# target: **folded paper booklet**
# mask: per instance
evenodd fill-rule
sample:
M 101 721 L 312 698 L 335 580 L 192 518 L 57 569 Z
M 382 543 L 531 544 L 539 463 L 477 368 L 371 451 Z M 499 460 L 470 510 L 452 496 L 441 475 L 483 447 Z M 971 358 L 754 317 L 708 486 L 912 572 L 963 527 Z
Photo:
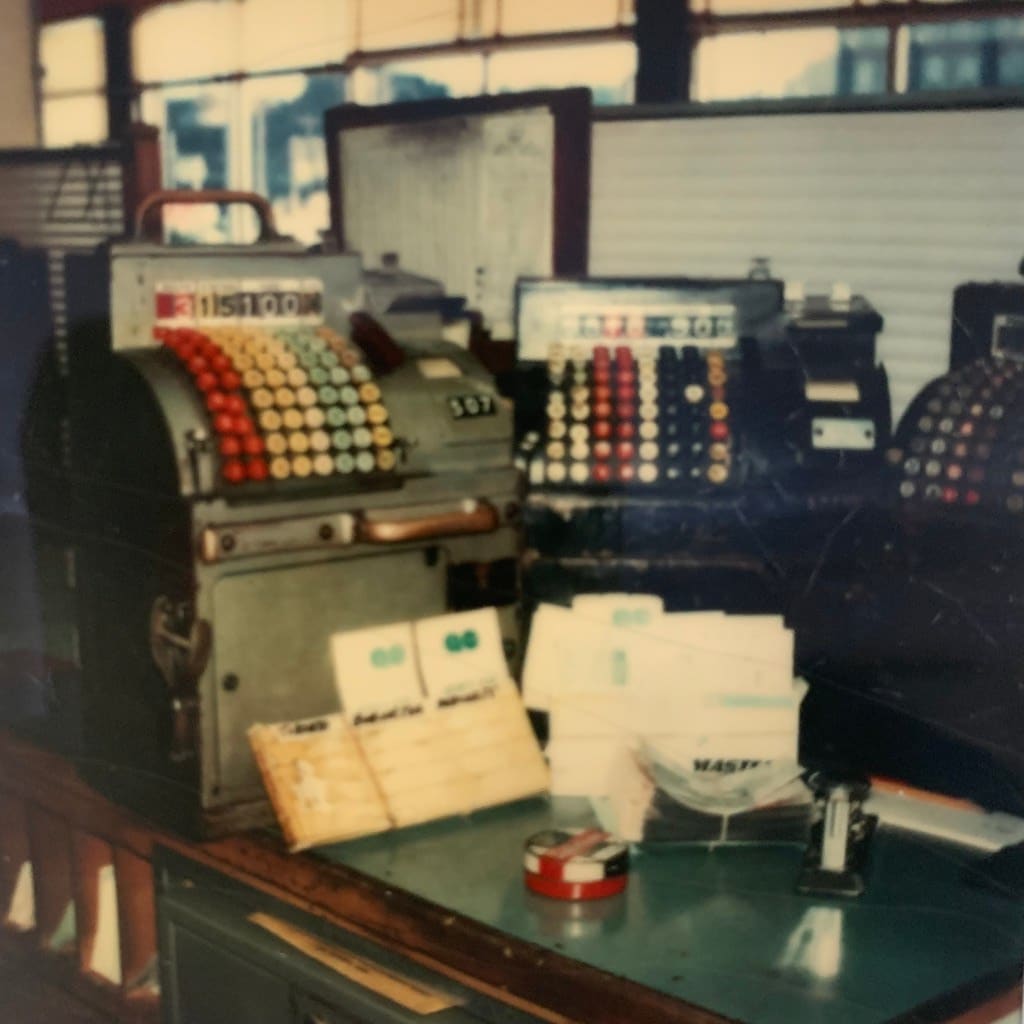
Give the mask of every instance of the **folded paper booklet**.
M 392 825 L 385 803 L 357 741 L 354 731 L 340 714 L 286 723 L 254 725 L 249 731 L 249 740 L 271 802 L 289 848 L 293 850 L 386 830 Z
M 293 787 L 267 778 L 266 759 L 259 759 L 269 794 L 284 828 L 286 818 L 290 823 L 289 842 L 310 845 L 393 827 L 403 827 L 479 809 L 546 791 L 549 784 L 548 770 L 516 688 L 508 674 L 496 615 L 493 608 L 337 634 L 332 639 L 332 654 L 342 712 L 329 720 L 339 723 L 323 740 L 328 746 L 342 740 L 356 752 L 377 794 L 384 817 L 361 831 L 349 819 L 349 810 L 342 804 L 335 805 L 336 834 L 320 828 L 312 840 L 294 836 L 296 815 L 278 801 L 294 798 Z M 294 777 L 296 768 L 274 761 L 278 776 Z M 250 733 L 254 747 L 264 738 L 261 729 L 285 727 L 255 727 Z

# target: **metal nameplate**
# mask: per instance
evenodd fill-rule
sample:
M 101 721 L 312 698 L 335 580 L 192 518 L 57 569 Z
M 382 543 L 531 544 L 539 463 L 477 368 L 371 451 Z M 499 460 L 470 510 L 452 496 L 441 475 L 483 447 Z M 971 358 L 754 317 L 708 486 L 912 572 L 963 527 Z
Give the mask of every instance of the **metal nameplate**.
M 485 416 L 492 416 L 496 414 L 496 403 L 493 396 L 481 393 L 447 396 L 447 402 L 450 414 L 453 419 L 467 419 Z
M 856 419 L 817 417 L 812 420 L 811 428 L 812 446 L 818 450 L 858 450 L 867 451 L 874 450 L 876 443 L 876 429 L 874 421 L 866 418 Z
M 305 549 L 352 545 L 355 535 L 355 517 L 349 514 L 340 513 L 332 515 L 304 517 L 261 523 L 246 523 L 206 527 L 200 536 L 199 553 L 202 561 L 209 564 L 228 560 Z

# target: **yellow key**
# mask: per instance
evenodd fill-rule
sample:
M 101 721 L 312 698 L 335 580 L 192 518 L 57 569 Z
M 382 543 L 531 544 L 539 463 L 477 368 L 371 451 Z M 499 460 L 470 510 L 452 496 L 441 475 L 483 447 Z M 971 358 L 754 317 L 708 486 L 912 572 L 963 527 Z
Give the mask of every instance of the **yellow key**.
M 286 457 L 280 456 L 271 460 L 269 468 L 270 474 L 273 478 L 278 480 L 287 479 L 291 474 L 291 461 Z
M 310 440 L 307 434 L 298 431 L 291 433 L 288 437 L 288 446 L 291 451 L 296 454 L 304 454 L 310 449 Z
M 268 434 L 265 438 L 265 445 L 269 453 L 273 455 L 281 455 L 287 452 L 288 448 L 288 443 L 287 439 L 283 434 L 275 432 Z

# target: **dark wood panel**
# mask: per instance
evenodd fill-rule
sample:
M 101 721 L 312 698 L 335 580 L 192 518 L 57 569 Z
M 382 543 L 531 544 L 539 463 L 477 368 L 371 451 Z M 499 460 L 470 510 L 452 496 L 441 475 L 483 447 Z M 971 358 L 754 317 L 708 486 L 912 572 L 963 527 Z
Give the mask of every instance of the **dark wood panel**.
M 39 944 L 48 951 L 74 953 L 75 941 L 73 932 L 67 928 L 70 914 L 74 913 L 74 898 L 70 832 L 65 820 L 40 807 L 31 806 L 28 817 L 36 912 L 36 934 Z

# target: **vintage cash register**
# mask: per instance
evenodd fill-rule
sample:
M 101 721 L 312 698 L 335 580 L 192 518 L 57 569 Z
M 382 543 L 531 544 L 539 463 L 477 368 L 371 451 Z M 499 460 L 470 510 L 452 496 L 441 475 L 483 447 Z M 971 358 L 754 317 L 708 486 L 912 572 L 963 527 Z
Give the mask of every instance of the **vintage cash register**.
M 957 299 L 971 298 L 970 338 L 964 337 L 966 318 L 953 315 L 953 370 L 929 383 L 906 408 L 888 453 L 885 517 L 843 536 L 796 612 L 805 675 L 813 682 L 803 710 L 807 760 L 897 777 L 919 786 L 970 798 L 990 808 L 1024 814 L 1024 703 L 1019 651 L 1024 624 L 1020 585 L 1024 570 L 1024 355 L 1013 324 L 1024 295 L 1024 286 L 967 286 L 957 290 Z M 973 360 L 963 346 L 969 342 L 976 349 Z
M 256 197 L 244 196 L 260 212 L 262 239 L 252 247 L 169 247 L 138 240 L 110 245 L 109 259 L 72 273 L 72 464 L 86 772 L 104 791 L 178 828 L 210 835 L 271 820 L 245 732 L 251 724 L 303 718 L 338 710 L 329 643 L 336 632 L 483 605 L 500 604 L 506 648 L 515 655 L 516 476 L 511 457 L 512 416 L 483 371 L 462 348 L 429 337 L 418 313 L 412 339 L 401 345 L 381 324 L 353 312 L 363 282 L 359 259 L 352 254 L 311 254 L 274 235 L 267 206 Z M 109 273 L 109 314 L 98 282 Z M 400 338 L 402 317 L 382 318 Z M 173 193 L 155 198 L 157 203 L 183 200 Z
M 743 279 L 665 279 L 523 280 L 518 287 L 518 454 L 528 479 L 524 581 L 529 599 L 567 603 L 577 592 L 622 590 L 658 593 L 671 608 L 723 608 L 736 611 L 785 610 L 789 593 L 813 573 L 814 559 L 832 529 L 878 485 L 878 471 L 891 428 L 886 373 L 876 360 L 875 339 L 882 320 L 864 299 L 839 286 L 828 296 L 812 297 L 759 274 Z

